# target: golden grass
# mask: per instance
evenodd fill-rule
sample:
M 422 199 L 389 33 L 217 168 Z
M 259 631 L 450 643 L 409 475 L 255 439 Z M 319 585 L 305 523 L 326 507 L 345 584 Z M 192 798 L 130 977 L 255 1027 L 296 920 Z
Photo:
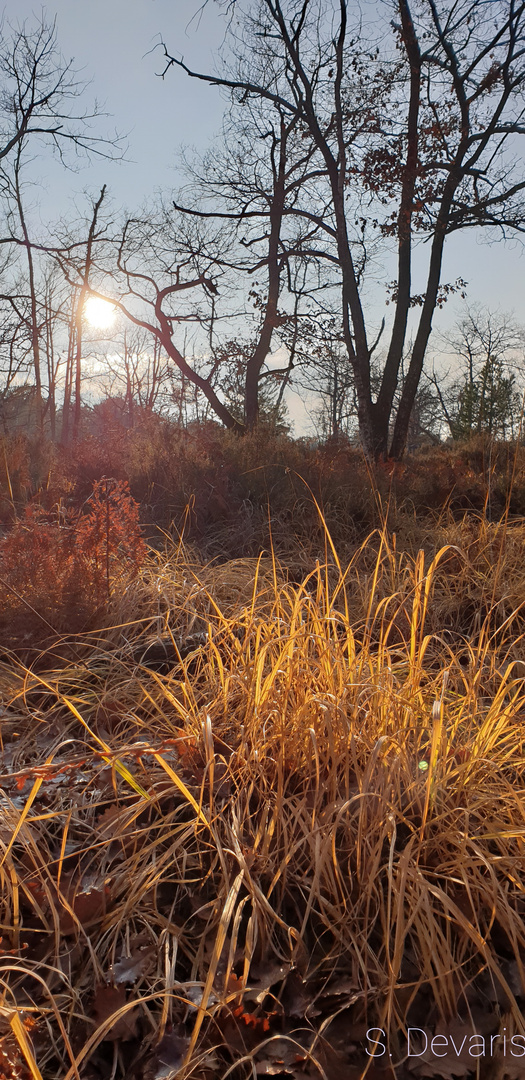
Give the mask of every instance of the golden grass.
M 181 546 L 151 561 L 144 573 L 115 603 L 113 628 L 56 647 L 30 669 L 14 661 L 0 666 L 3 738 L 1 848 L 0 1054 L 34 1078 L 130 1077 L 139 1050 L 153 1077 L 160 1047 L 169 1044 L 177 1076 L 246 1078 L 284 1039 L 304 1076 L 332 1076 L 331 1029 L 343 1008 L 350 1031 L 374 1025 L 394 1033 L 428 1015 L 431 1024 L 498 1008 L 509 1029 L 524 1033 L 525 959 L 525 666 L 522 662 L 525 524 L 466 519 L 461 523 L 440 521 L 415 552 L 384 530 L 371 536 L 343 567 L 327 535 L 325 560 L 295 584 L 272 557 L 200 569 Z M 207 642 L 164 674 L 133 661 L 135 644 L 151 633 L 172 632 L 174 641 L 197 628 L 207 630 Z M 365 1075 L 369 1062 L 358 1048 L 354 1076 Z

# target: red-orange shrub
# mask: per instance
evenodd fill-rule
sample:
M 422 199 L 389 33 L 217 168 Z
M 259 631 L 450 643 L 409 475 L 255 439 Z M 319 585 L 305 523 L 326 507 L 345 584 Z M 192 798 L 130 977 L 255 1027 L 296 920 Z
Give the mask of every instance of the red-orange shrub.
M 140 535 L 139 506 L 131 497 L 127 482 L 104 479 L 95 483 L 92 494 L 80 511 L 60 506 L 52 512 L 46 511 L 38 504 L 30 503 L 1 545 L 0 588 L 5 593 L 5 603 L 11 612 L 11 622 L 18 623 L 25 610 L 24 624 L 27 631 L 31 609 L 56 630 L 78 630 L 94 612 L 109 599 L 118 581 L 138 570 L 146 555 L 146 547 Z
M 114 580 L 129 572 L 137 572 L 146 555 L 146 546 L 140 535 L 139 504 L 130 496 L 128 481 L 104 479 L 95 482 L 92 494 L 86 505 L 88 511 L 78 517 L 75 529 L 75 559 L 82 563 L 91 579 L 97 598 L 102 601 L 104 594 L 109 598 Z

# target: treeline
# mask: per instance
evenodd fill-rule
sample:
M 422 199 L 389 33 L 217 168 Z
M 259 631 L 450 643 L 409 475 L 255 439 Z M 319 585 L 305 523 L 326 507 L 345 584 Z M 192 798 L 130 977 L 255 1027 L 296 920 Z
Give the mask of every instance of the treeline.
M 182 425 L 214 418 L 238 435 L 264 424 L 284 430 L 288 386 L 315 395 L 314 409 L 319 435 L 359 439 L 367 460 L 399 459 L 413 441 L 486 432 L 508 439 L 518 432 L 521 401 L 516 370 L 523 352 L 522 331 L 507 318 L 471 308 L 459 327 L 452 353 L 462 361 L 445 376 L 434 371 L 429 346 L 434 313 L 452 294 L 464 295 L 465 281 L 442 281 L 443 250 L 450 233 L 475 228 L 509 235 L 524 228 L 525 210 L 519 159 L 525 74 L 524 8 L 508 0 L 487 4 L 423 1 L 414 10 L 403 0 L 368 26 L 346 1 L 255 0 L 242 8 L 233 2 L 223 67 L 213 75 L 190 70 L 165 43 L 166 94 L 172 77 L 203 79 L 223 89 L 229 99 L 223 134 L 206 154 L 186 161 L 187 184 L 180 192 L 166 192 L 130 215 L 114 209 L 105 186 L 88 200 L 84 217 L 36 229 L 30 209 L 31 161 L 51 149 L 61 158 L 122 155 L 123 141 L 100 134 L 101 123 L 73 69 L 60 56 L 54 24 L 42 20 L 6 35 L 1 51 L 0 195 L 3 219 L 0 307 L 1 419 L 7 431 L 22 412 L 31 428 L 69 446 L 82 438 L 87 406 L 104 394 L 120 401 L 132 428 L 138 416 L 165 412 Z M 428 254 L 425 282 L 414 283 L 413 250 L 424 240 Z M 102 330 L 104 300 L 117 317 L 111 332 Z M 381 279 L 382 301 L 370 303 L 370 283 Z

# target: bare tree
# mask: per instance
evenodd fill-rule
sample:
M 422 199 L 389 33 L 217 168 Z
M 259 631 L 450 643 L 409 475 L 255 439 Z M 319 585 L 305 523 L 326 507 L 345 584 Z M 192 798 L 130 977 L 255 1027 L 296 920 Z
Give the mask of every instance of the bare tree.
M 50 146 L 64 164 L 72 167 L 82 158 L 94 154 L 108 158 L 122 156 L 122 141 L 118 135 L 110 140 L 92 133 L 92 122 L 100 115 L 96 106 L 91 111 L 77 108 L 85 86 L 78 78 L 71 63 L 63 59 L 58 48 L 55 21 L 49 22 L 43 16 L 32 25 L 25 23 L 18 27 L 10 27 L 0 48 L 0 187 L 6 218 L 5 235 L 0 237 L 0 243 L 15 252 L 17 248 L 25 253 L 29 310 L 25 318 L 30 337 L 35 389 L 37 424 L 42 429 L 45 411 L 42 386 L 42 335 L 44 335 L 50 393 L 54 394 L 55 378 L 49 364 L 49 333 L 51 313 L 46 296 L 46 244 L 38 242 L 32 232 L 26 205 L 24 174 L 33 148 L 44 145 Z M 55 397 L 51 402 L 52 427 L 54 427 Z M 3 291 L 7 296 L 10 280 L 4 278 Z
M 195 160 L 189 169 L 190 185 L 182 195 L 185 205 L 174 204 L 182 213 L 201 219 L 214 219 L 228 223 L 232 243 L 221 263 L 243 277 L 250 285 L 248 297 L 253 303 L 256 319 L 244 310 L 241 346 L 232 350 L 236 357 L 244 356 L 243 375 L 244 421 L 249 431 L 258 423 L 261 394 L 267 395 L 269 380 L 280 381 L 282 374 L 263 369 L 275 338 L 283 328 L 296 324 L 299 298 L 304 295 L 308 270 L 315 258 L 332 258 L 323 239 L 326 226 L 320 213 L 318 222 L 302 217 L 299 203 L 304 189 L 317 181 L 318 170 L 312 162 L 313 148 L 304 138 L 298 115 L 291 116 L 276 103 L 234 100 L 225 123 L 221 146 L 207 153 L 201 161 Z M 250 56 L 249 67 L 278 72 L 279 58 L 262 42 L 256 57 Z M 235 61 L 239 79 L 249 66 L 241 50 Z M 256 323 L 249 335 L 252 345 L 247 353 L 246 321 Z M 312 292 L 320 285 L 311 275 L 307 285 Z
M 122 155 L 123 139 L 117 133 L 111 140 L 91 133 L 91 123 L 101 115 L 96 105 L 91 111 L 77 108 L 78 101 L 85 89 L 85 84 L 79 79 L 72 62 L 63 59 L 58 46 L 55 20 L 49 21 L 43 16 L 31 25 L 24 23 L 17 27 L 9 26 L 0 49 L 0 77 L 2 84 L 0 115 L 0 162 L 9 157 L 18 146 L 30 140 L 50 144 L 65 164 L 71 164 L 70 150 L 76 158 L 94 154 L 108 158 Z
M 391 0 L 392 23 L 381 26 L 367 51 L 362 44 L 367 27 L 349 24 L 348 0 L 255 0 L 243 7 L 241 0 L 234 0 L 227 6 L 237 24 L 244 19 L 250 30 L 244 45 L 250 54 L 269 42 L 282 61 L 265 77 L 243 77 L 195 72 L 166 49 L 166 68 L 177 67 L 190 76 L 227 89 L 239 98 L 272 104 L 290 123 L 294 120 L 315 151 L 321 188 L 323 175 L 331 204 L 328 226 L 332 231 L 338 269 L 345 346 L 353 369 L 361 443 L 368 458 L 402 457 L 436 308 L 450 291 L 463 286 L 441 282 L 445 238 L 456 230 L 488 226 L 502 233 L 525 230 L 525 209 L 522 196 L 525 186 L 515 152 L 525 129 L 525 4 L 516 0 L 422 0 L 411 7 L 408 0 Z M 395 308 L 379 391 L 374 396 L 371 378 L 371 350 L 364 307 L 362 247 L 365 236 L 374 235 L 396 249 L 397 275 L 389 294 Z M 416 237 L 427 240 L 429 254 L 424 289 L 413 293 L 413 248 Z M 419 304 L 420 311 L 401 392 L 395 404 L 411 308 Z M 315 202 L 297 209 L 313 221 L 317 218 Z
M 27 299 L 22 293 L 23 285 L 19 283 L 19 292 L 14 288 L 6 295 L 0 295 L 0 404 L 2 420 L 5 429 L 7 416 L 6 403 L 16 385 L 21 386 L 27 379 L 30 362 L 30 341 L 28 337 L 28 314 Z
M 84 288 L 85 294 L 108 301 L 135 326 L 149 333 L 176 367 L 185 380 L 200 391 L 218 418 L 229 428 L 242 433 L 244 426 L 232 414 L 214 388 L 216 368 L 210 359 L 210 370 L 204 375 L 191 364 L 176 343 L 175 336 L 181 326 L 193 326 L 209 345 L 216 313 L 215 306 L 218 289 L 216 282 L 217 270 L 221 263 L 218 252 L 223 246 L 218 236 L 213 243 L 208 239 L 204 243 L 196 226 L 189 228 L 175 211 L 161 207 L 156 212 L 144 213 L 139 217 L 127 219 L 117 236 L 104 238 L 97 253 L 91 252 L 91 281 L 87 284 L 83 259 L 75 246 L 64 247 L 55 255 L 71 288 Z

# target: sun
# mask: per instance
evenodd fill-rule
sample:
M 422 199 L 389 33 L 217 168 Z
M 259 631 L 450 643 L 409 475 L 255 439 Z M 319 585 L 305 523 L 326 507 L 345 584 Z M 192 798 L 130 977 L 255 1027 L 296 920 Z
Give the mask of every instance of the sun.
M 96 329 L 110 329 L 114 324 L 116 312 L 114 306 L 109 302 L 103 299 L 95 297 L 89 297 L 84 304 L 84 314 L 89 324 Z

